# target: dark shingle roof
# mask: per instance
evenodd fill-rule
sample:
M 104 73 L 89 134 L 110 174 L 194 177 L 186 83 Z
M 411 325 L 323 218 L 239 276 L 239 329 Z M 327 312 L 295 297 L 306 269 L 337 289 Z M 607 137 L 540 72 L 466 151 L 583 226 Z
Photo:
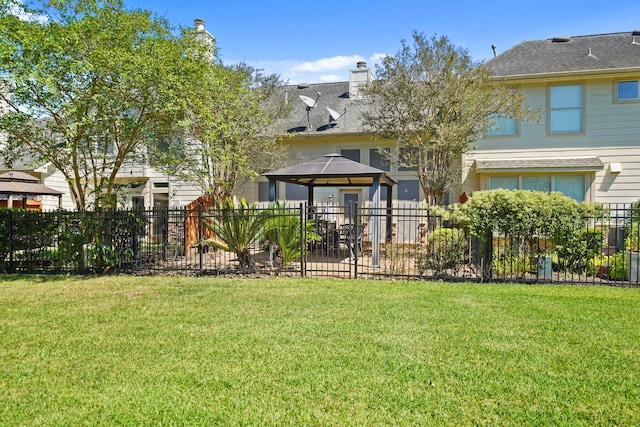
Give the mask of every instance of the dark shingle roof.
M 349 97 L 349 82 L 311 84 L 303 88 L 293 85 L 285 87 L 287 100 L 292 105 L 292 110 L 288 118 L 277 124 L 279 128 L 293 134 L 303 134 L 307 133 L 316 134 L 362 133 L 362 124 L 360 118 L 362 112 L 366 108 L 365 101 L 361 99 L 354 99 Z M 307 118 L 307 106 L 300 98 L 300 94 L 314 99 L 318 98 L 316 106 L 310 110 Z M 330 114 L 327 107 L 342 115 L 337 122 L 331 123 Z M 320 93 L 319 99 L 317 93 Z
M 571 170 L 578 171 L 599 170 L 603 169 L 604 165 L 600 158 L 595 156 L 593 157 L 554 158 L 511 159 L 479 159 L 475 161 L 478 172 L 489 171 L 495 172 L 501 170 L 535 169 L 538 170 Z
M 567 42 L 563 37 L 534 41 L 526 41 L 519 44 L 485 63 L 485 65 L 494 76 L 525 76 L 549 74 L 629 69 L 640 69 L 640 31 L 569 37 Z
M 269 172 L 264 174 L 267 178 L 303 185 L 326 186 L 371 186 L 375 177 L 380 177 L 380 184 L 391 186 L 395 184 L 395 181 L 387 175 L 384 171 L 349 159 L 335 153 L 317 159 Z

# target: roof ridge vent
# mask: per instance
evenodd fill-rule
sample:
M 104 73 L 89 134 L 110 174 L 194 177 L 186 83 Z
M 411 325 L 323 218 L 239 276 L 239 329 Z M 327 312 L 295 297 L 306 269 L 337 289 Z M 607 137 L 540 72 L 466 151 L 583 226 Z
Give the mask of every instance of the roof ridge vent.
M 556 36 L 552 38 L 552 42 L 557 43 L 561 43 L 568 42 L 571 40 L 570 36 L 560 35 L 561 36 Z

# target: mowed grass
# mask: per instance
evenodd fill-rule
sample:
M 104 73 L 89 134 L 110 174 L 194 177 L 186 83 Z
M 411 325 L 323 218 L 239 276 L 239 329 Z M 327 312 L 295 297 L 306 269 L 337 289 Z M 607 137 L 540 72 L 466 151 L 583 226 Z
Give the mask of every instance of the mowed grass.
M 246 279 L 149 277 L 59 278 L 0 276 L 0 425 L 351 425 L 640 425 L 640 289 L 592 287 L 463 284 L 305 279 Z

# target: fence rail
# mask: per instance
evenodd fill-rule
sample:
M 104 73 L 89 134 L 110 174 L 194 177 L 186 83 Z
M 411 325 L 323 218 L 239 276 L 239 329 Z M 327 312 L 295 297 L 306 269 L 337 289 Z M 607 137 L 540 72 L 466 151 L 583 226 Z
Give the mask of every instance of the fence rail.
M 608 205 L 608 215 L 591 219 L 576 227 L 571 236 L 560 243 L 552 236 L 513 236 L 503 232 L 481 238 L 471 235 L 464 225 L 452 223 L 417 207 L 400 207 L 379 209 L 337 206 L 305 206 L 238 210 L 202 209 L 165 209 L 91 212 L 0 210 L 0 273 L 105 274 L 103 273 L 218 275 L 246 273 L 265 275 L 320 276 L 354 278 L 389 278 L 566 283 L 638 286 L 640 274 L 639 230 L 640 214 L 631 205 Z M 255 227 L 255 238 L 241 242 L 250 227 Z

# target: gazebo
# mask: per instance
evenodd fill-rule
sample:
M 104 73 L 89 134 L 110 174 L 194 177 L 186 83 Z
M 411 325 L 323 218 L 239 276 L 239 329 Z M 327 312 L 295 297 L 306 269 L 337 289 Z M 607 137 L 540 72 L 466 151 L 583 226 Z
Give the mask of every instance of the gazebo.
M 314 204 L 314 188 L 319 186 L 330 187 L 372 187 L 373 193 L 372 202 L 374 212 L 380 212 L 381 202 L 380 197 L 382 185 L 388 187 L 386 202 L 387 211 L 391 208 L 392 194 L 392 188 L 396 183 L 385 171 L 348 159 L 337 153 L 333 153 L 320 158 L 263 174 L 269 181 L 269 201 L 274 202 L 276 198 L 276 183 L 280 181 L 307 186 L 308 204 L 311 208 Z M 374 266 L 379 266 L 381 234 L 381 215 L 374 215 L 370 224 L 370 234 L 372 246 L 372 261 Z
M 62 205 L 62 197 L 63 193 L 59 191 L 46 186 L 39 183 L 39 179 L 27 173 L 18 171 L 10 171 L 0 175 L 0 195 L 7 195 L 7 207 L 12 208 L 13 196 L 20 196 L 23 201 L 23 207 L 26 207 L 26 201 L 29 196 L 44 195 L 52 195 L 58 197 L 58 205 L 60 209 Z

